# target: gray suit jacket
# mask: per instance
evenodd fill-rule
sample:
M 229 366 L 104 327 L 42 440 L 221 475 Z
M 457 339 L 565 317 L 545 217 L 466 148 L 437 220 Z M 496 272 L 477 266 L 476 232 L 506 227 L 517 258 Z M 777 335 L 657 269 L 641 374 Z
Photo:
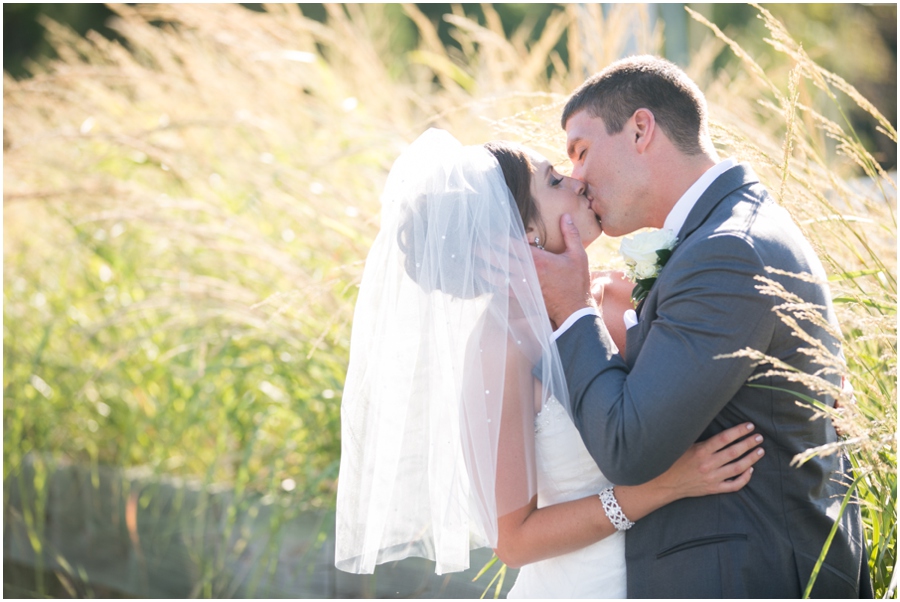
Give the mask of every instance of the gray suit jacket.
M 748 420 L 764 438 L 765 456 L 756 465 L 750 482 L 740 492 L 679 500 L 638 521 L 625 537 L 629 597 L 801 597 L 852 476 L 845 456 L 818 457 L 799 467 L 789 466 L 794 454 L 837 439 L 830 419 L 809 420 L 812 410 L 783 388 L 812 395 L 803 385 L 774 375 L 748 383 L 750 377 L 772 368 L 768 364 L 754 368 L 751 359 L 713 359 L 748 347 L 759 350 L 809 374 L 821 367 L 798 349 L 807 347 L 772 310 L 783 301 L 759 292 L 756 275 L 767 276 L 804 301 L 818 305 L 833 327 L 837 327 L 827 286 L 766 272 L 766 266 L 826 279 L 820 261 L 787 212 L 773 201 L 748 166 L 741 164 L 720 175 L 699 199 L 678 236 L 678 245 L 640 308 L 640 323 L 627 332 L 625 358 L 620 356 L 600 318 L 583 317 L 557 340 L 569 387 L 575 422 L 590 453 L 606 476 L 616 484 L 641 484 L 664 472 L 691 444 Z M 812 593 L 819 597 L 872 596 L 857 505 L 849 505 Z M 804 320 L 800 326 L 838 357 L 841 344 L 824 329 Z M 820 400 L 833 406 L 833 399 L 819 396 Z

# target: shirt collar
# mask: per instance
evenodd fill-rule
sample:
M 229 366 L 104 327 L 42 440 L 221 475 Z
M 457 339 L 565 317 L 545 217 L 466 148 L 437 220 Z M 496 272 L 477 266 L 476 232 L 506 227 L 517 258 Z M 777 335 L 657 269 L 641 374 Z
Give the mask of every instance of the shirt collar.
M 713 182 L 723 173 L 738 164 L 734 158 L 727 158 L 710 168 L 686 191 L 669 212 L 663 227 L 672 231 L 677 234 L 684 224 L 690 212 L 700 197 Z

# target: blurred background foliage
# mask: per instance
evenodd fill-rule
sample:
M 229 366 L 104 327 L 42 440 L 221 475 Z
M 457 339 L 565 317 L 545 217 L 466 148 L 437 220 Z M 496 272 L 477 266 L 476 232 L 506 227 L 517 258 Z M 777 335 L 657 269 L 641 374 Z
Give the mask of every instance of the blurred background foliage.
M 837 416 L 859 475 L 872 572 L 879 595 L 889 591 L 896 553 L 896 5 L 415 5 L 109 5 L 4 4 L 4 551 L 16 532 L 34 556 L 38 573 L 24 592 L 48 595 L 44 566 L 58 579 L 93 579 L 78 568 L 89 559 L 63 557 L 48 525 L 52 471 L 69 465 L 86 467 L 95 491 L 107 469 L 138 470 L 150 481 L 185 479 L 203 491 L 229 491 L 223 539 L 211 549 L 196 532 L 197 514 L 180 515 L 158 533 L 142 531 L 129 509 L 153 508 L 150 492 L 134 501 L 124 486 L 122 514 L 113 513 L 139 566 L 163 535 L 186 543 L 196 580 L 190 595 L 233 596 L 238 579 L 223 569 L 228 558 L 245 558 L 247 542 L 229 535 L 244 514 L 264 520 L 277 559 L 286 526 L 306 513 L 332 509 L 339 462 L 339 411 L 356 287 L 365 256 L 378 228 L 379 194 L 390 165 L 403 147 L 429 126 L 444 127 L 468 144 L 504 137 L 534 146 L 566 169 L 559 112 L 567 94 L 589 73 L 630 52 L 663 53 L 682 64 L 708 96 L 713 137 L 721 154 L 749 161 L 815 245 L 829 271 L 857 400 Z M 589 250 L 594 264 L 616 267 L 618 241 L 604 237 Z M 326 546 L 330 527 L 325 519 L 310 546 Z M 271 557 L 260 571 L 275 574 Z
M 880 108 L 890 122 L 896 123 L 897 25 L 895 4 L 832 3 L 798 4 L 785 3 L 769 5 L 769 9 L 823 68 L 840 74 L 864 96 Z M 28 62 L 55 54 L 37 18 L 42 15 L 67 25 L 80 34 L 94 29 L 107 38 L 118 39 L 118 33 L 106 25 L 113 12 L 103 4 L 35 3 L 4 3 L 4 71 L 17 78 L 28 77 Z M 666 34 L 661 51 L 670 59 L 685 67 L 690 54 L 698 49 L 705 32 L 702 26 L 686 18 L 682 6 L 689 6 L 715 23 L 726 33 L 740 31 L 743 46 L 764 65 L 771 49 L 764 41 L 765 27 L 751 5 L 741 3 L 681 4 L 655 5 L 656 18 L 665 21 Z M 538 39 L 550 15 L 565 5 L 559 4 L 508 3 L 492 5 L 507 37 L 518 31 L 527 31 L 529 41 Z M 420 32 L 398 4 L 384 5 L 385 14 L 393 21 L 388 33 L 390 46 L 400 52 L 412 50 L 419 45 Z M 876 159 L 886 168 L 896 165 L 896 147 L 877 135 L 859 110 L 851 108 L 851 117 L 858 132 L 872 146 Z M 452 34 L 453 26 L 441 17 L 452 12 L 450 3 L 423 3 L 416 6 L 435 26 L 440 40 L 445 46 L 460 47 Z M 326 22 L 327 12 L 322 4 L 304 3 L 299 6 L 305 16 L 321 22 Z M 485 13 L 479 4 L 462 4 L 460 12 L 484 25 Z M 563 63 L 568 64 L 568 44 L 564 33 L 554 45 Z M 717 71 L 735 60 L 733 56 L 722 53 L 712 67 Z M 859 47 L 860 38 L 865 38 L 865 52 L 848 52 L 842 50 Z M 251 10 L 264 11 L 263 4 L 241 4 Z

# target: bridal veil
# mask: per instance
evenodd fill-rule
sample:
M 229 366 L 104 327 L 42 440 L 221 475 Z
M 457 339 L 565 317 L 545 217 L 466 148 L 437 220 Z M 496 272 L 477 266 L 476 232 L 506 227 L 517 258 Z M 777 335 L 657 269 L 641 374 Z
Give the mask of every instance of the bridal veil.
M 483 146 L 465 147 L 445 131 L 430 129 L 409 146 L 394 163 L 381 198 L 381 229 L 367 258 L 354 315 L 348 371 L 342 399 L 342 449 L 337 501 L 335 566 L 351 573 L 372 573 L 376 564 L 417 556 L 435 560 L 437 574 L 468 569 L 470 549 L 497 545 L 497 517 L 526 505 L 535 494 L 534 417 L 551 394 L 567 406 L 565 382 L 521 219 L 497 160 Z

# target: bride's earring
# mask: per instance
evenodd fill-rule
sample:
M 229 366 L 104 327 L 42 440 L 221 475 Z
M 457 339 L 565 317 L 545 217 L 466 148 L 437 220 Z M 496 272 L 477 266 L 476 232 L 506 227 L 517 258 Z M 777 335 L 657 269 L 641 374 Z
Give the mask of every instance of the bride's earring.
M 541 250 L 545 250 L 544 249 L 543 245 L 540 244 L 540 238 L 536 236 L 533 243 L 535 247 Z

